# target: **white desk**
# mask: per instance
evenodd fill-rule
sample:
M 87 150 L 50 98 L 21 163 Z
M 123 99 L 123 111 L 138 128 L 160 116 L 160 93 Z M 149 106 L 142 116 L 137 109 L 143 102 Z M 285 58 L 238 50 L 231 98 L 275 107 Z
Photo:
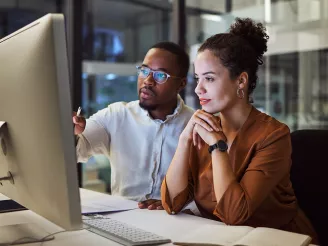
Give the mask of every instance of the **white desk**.
M 157 234 L 169 238 L 173 241 L 188 233 L 201 227 L 204 225 L 215 224 L 220 224 L 219 222 L 185 214 L 180 214 L 172 216 L 167 214 L 164 210 L 160 211 L 154 210 L 153 211 L 137 209 L 128 211 L 115 213 L 111 214 L 110 217 L 123 222 L 133 225 L 137 227 Z M 66 232 L 56 235 L 55 236 L 55 240 L 45 242 L 41 245 L 51 246 L 52 245 L 71 246 L 98 245 L 96 246 L 109 245 L 115 245 L 119 246 L 119 244 L 85 230 L 80 231 Z M 62 229 L 31 211 L 19 211 L 21 212 L 0 213 L 0 226 L 5 225 L 30 222 L 36 223 L 44 228 L 48 232 L 52 233 L 63 230 Z M 107 195 L 83 189 L 81 189 L 81 200 L 93 200 Z M 33 244 L 27 244 L 33 246 L 40 246 L 40 243 L 35 243 Z M 0 194 L 0 201 L 7 198 Z M 172 244 L 163 244 L 166 245 L 174 245 Z
M 183 235 L 204 225 L 211 224 L 217 224 L 218 222 L 185 214 L 180 214 L 173 216 L 168 215 L 165 211 L 135 209 L 128 211 L 115 213 L 111 214 L 110 217 L 123 222 L 133 225 L 137 227 L 169 238 L 173 240 Z M 106 245 L 121 245 L 107 239 L 85 230 L 80 231 L 66 232 L 56 235 L 55 236 L 55 240 L 45 242 L 41 245 L 52 246 L 50 245 L 72 246 L 95 245 L 99 246 Z M 31 211 L 18 211 L 20 212 L 0 213 L 0 226 L 19 223 L 25 223 L 29 222 L 36 223 L 44 228 L 48 232 L 52 233 L 63 230 L 61 228 L 52 223 Z M 83 189 L 81 189 L 81 200 L 92 200 L 108 195 Z M 33 244 L 27 244 L 33 246 L 40 246 L 40 243 L 35 243 Z M 6 199 L 6 197 L 0 194 L 0 200 Z M 174 245 L 172 244 L 163 244 L 166 245 Z

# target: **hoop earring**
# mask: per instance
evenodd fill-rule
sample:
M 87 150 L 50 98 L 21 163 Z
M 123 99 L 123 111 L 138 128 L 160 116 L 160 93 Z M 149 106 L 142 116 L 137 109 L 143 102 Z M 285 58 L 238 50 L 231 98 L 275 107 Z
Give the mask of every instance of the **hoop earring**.
M 244 94 L 244 90 L 239 88 L 237 90 L 237 96 L 241 99 L 243 99 L 245 95 Z

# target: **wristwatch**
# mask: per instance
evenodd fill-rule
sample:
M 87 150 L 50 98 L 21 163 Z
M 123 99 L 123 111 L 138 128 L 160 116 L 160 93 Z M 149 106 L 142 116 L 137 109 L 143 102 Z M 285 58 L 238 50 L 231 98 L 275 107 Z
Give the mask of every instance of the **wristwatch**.
M 218 141 L 218 142 L 214 144 L 209 146 L 208 150 L 210 154 L 211 154 L 214 149 L 219 149 L 219 151 L 223 152 L 227 151 L 228 147 L 227 143 L 225 141 L 221 140 Z

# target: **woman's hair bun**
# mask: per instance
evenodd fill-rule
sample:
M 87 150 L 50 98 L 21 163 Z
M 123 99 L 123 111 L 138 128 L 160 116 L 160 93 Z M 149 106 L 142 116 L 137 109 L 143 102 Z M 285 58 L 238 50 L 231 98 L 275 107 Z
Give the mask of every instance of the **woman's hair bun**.
M 251 47 L 255 50 L 257 57 L 258 61 L 260 61 L 263 55 L 267 50 L 267 42 L 269 38 L 269 37 L 266 32 L 266 29 L 262 23 L 257 23 L 252 20 L 253 19 L 247 18 L 236 18 L 236 22 L 230 26 L 230 33 L 232 34 L 240 37 L 247 41 Z

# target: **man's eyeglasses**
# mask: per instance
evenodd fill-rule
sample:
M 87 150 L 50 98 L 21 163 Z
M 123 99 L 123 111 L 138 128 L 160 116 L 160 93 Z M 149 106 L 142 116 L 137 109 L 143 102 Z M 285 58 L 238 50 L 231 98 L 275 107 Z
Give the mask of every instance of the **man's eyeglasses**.
M 147 67 L 141 66 L 137 66 L 137 73 L 139 77 L 145 79 L 152 73 L 153 79 L 154 79 L 156 83 L 161 84 L 165 83 L 170 77 L 175 78 L 182 78 L 180 77 L 172 76 L 165 72 L 161 71 L 155 71 Z

